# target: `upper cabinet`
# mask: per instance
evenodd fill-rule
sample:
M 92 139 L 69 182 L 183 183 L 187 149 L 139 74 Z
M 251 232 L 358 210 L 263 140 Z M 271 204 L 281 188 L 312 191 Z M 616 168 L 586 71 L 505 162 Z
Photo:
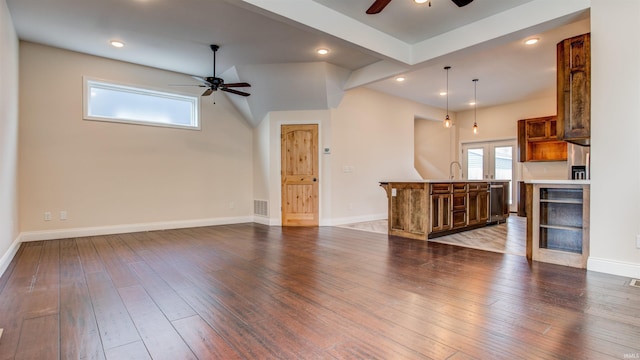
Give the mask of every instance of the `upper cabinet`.
M 567 142 L 560 140 L 556 137 L 557 120 L 556 116 L 548 116 L 539 118 L 523 119 L 518 121 L 518 161 L 522 162 L 529 161 L 563 161 L 567 160 Z
M 582 145 L 590 145 L 590 82 L 591 78 L 590 53 L 590 34 L 589 33 L 563 40 L 557 44 L 557 135 L 559 139 Z

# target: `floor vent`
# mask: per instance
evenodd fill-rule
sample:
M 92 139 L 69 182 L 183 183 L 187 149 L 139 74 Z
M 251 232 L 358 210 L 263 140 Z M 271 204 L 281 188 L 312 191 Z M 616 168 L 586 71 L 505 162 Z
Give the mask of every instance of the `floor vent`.
M 268 201 L 266 200 L 254 200 L 254 214 L 257 215 L 264 216 L 268 216 Z
M 640 280 L 638 279 L 632 279 L 630 282 L 630 286 L 636 287 L 640 288 Z

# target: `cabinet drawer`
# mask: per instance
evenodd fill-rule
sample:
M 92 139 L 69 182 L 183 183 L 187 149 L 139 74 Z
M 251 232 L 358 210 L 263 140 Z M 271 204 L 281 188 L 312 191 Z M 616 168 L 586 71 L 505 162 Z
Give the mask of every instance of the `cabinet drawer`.
M 453 193 L 463 193 L 467 191 L 467 184 L 465 183 L 454 183 L 452 184 L 453 188 Z
M 434 183 L 432 184 L 431 185 L 431 194 L 447 194 L 451 192 L 451 184 L 443 183 Z
M 468 183 L 469 191 L 487 191 L 488 189 L 488 183 Z

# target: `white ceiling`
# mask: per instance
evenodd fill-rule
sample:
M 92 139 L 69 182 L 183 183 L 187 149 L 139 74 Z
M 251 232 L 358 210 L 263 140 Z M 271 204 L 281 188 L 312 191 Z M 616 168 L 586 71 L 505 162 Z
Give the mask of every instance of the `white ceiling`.
M 452 66 L 449 76 L 449 106 L 452 111 L 466 111 L 473 96 L 473 79 L 478 78 L 478 107 L 491 106 L 555 94 L 555 45 L 560 40 L 589 31 L 589 0 L 477 0 L 460 9 L 449 0 L 431 0 L 432 6 L 414 4 L 412 0 L 394 0 L 378 15 L 364 15 L 372 0 L 20 0 L 6 0 L 20 39 L 76 51 L 193 75 L 210 76 L 212 72 L 210 44 L 220 44 L 216 73 L 231 77 L 226 82 L 242 80 L 253 84 L 250 98 L 229 95 L 254 126 L 271 110 L 300 109 L 299 104 L 307 89 L 300 77 L 306 75 L 305 66 L 309 65 L 309 97 L 319 97 L 318 84 L 331 82 L 323 78 L 317 64 L 325 61 L 346 71 L 326 71 L 325 76 L 344 74 L 344 89 L 363 86 L 437 107 L 445 108 L 445 99 L 437 94 L 445 88 L 445 65 Z M 278 99 L 266 92 L 276 73 L 278 77 Z M 521 40 L 536 35 L 542 39 L 537 45 L 525 47 Z M 107 42 L 117 38 L 127 43 L 123 49 L 112 48 Z M 328 47 L 331 51 L 325 58 L 314 53 L 318 47 Z M 329 106 L 325 101 L 308 101 L 309 107 Z M 392 79 L 401 74 L 408 79 L 400 84 Z M 293 69 L 288 77 L 287 66 Z

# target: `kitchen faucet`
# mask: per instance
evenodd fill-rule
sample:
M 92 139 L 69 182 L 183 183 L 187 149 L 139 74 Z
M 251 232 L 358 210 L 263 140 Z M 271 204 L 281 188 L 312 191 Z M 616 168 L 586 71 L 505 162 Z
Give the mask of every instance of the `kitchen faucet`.
M 454 164 L 458 164 L 457 165 L 461 173 L 462 171 L 462 167 L 460 163 L 461 162 L 456 161 L 452 161 L 450 164 L 450 169 L 449 176 L 452 181 L 454 179 L 453 166 Z

